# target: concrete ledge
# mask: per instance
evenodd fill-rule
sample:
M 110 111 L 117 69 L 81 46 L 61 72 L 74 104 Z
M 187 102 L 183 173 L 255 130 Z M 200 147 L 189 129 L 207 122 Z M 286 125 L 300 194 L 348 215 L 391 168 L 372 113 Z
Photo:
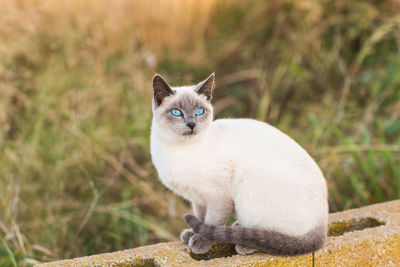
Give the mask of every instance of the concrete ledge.
M 209 253 L 203 256 L 192 255 L 187 247 L 180 242 L 173 242 L 163 243 L 121 251 L 91 256 L 36 265 L 37 267 L 60 266 L 168 266 L 314 266 L 361 266 L 400 266 L 400 200 L 398 200 L 342 212 L 330 214 L 329 221 L 330 236 L 324 247 L 314 254 L 292 257 L 277 257 L 259 253 L 246 256 L 234 255 L 234 247 L 227 245 L 215 245 Z
M 328 241 L 322 249 L 315 253 L 315 266 L 400 266 L 400 200 L 377 204 L 357 209 L 331 214 L 329 218 L 329 227 L 331 235 L 335 235 L 340 234 L 343 229 L 344 231 L 343 235 L 333 236 L 329 237 Z

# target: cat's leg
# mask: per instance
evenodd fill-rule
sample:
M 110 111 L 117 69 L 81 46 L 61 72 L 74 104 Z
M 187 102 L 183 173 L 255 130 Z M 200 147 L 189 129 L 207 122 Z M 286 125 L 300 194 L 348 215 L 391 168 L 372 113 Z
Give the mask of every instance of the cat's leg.
M 233 201 L 230 199 L 218 199 L 214 200 L 210 200 L 207 204 L 207 208 L 206 212 L 205 221 L 206 224 L 217 225 L 224 225 L 225 223 L 229 218 L 233 211 Z
M 241 226 L 238 220 L 236 221 L 232 224 L 232 228 L 233 227 Z
M 194 202 L 192 202 L 192 208 L 195 216 L 202 221 L 204 221 L 205 218 L 206 208 L 204 205 L 197 204 Z M 192 229 L 184 229 L 181 233 L 180 238 L 183 243 L 188 244 L 189 240 L 195 233 Z
M 257 251 L 257 249 L 246 246 L 240 244 L 236 244 L 235 249 L 238 254 L 242 255 L 246 255 L 251 254 Z M 232 227 L 236 227 L 241 226 L 238 220 L 232 224 Z
M 204 221 L 205 219 L 206 210 L 206 206 L 198 204 L 194 202 L 192 202 L 192 207 L 194 214 L 199 220 Z
M 231 214 L 233 210 L 233 204 L 232 200 L 225 200 L 217 199 L 214 201 L 210 200 L 207 204 L 205 219 L 206 224 L 219 225 L 224 225 L 227 220 Z M 196 233 L 190 237 L 189 242 L 189 246 L 192 252 L 196 254 L 203 254 L 207 252 L 211 248 L 213 241 L 206 238 Z

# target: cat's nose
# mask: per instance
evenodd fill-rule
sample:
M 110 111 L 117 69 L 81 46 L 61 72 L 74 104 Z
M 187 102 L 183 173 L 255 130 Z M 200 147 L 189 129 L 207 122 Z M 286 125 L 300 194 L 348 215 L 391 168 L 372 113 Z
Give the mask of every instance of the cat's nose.
M 196 125 L 196 123 L 191 121 L 189 122 L 188 123 L 187 121 L 186 126 L 188 126 L 192 131 Z

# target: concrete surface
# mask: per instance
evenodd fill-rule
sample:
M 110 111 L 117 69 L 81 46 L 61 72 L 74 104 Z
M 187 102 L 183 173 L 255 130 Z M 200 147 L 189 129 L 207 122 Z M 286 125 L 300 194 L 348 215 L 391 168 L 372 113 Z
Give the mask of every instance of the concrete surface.
M 330 236 L 322 249 L 312 254 L 293 257 L 285 257 L 271 256 L 259 253 L 245 256 L 236 255 L 232 246 L 228 245 L 216 244 L 210 252 L 205 255 L 192 255 L 187 247 L 180 242 L 173 242 L 163 243 L 121 251 L 36 265 L 38 267 L 61 266 L 139 266 L 143 267 L 160 266 L 314 266 L 400 266 L 400 200 L 396 200 L 352 210 L 330 214 L 329 221 Z

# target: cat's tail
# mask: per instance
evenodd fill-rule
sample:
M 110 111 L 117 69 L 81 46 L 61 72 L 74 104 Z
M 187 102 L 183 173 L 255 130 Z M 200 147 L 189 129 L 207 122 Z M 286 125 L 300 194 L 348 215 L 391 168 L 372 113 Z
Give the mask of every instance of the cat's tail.
M 323 225 L 319 226 L 300 236 L 292 236 L 274 231 L 249 228 L 240 226 L 231 227 L 225 226 L 218 226 L 207 224 L 201 221 L 193 215 L 187 214 L 184 218 L 187 223 L 193 230 L 195 232 L 208 239 L 224 243 L 232 243 L 247 246 L 272 255 L 296 255 L 309 253 L 320 249 L 323 245 L 326 238 L 326 229 Z

